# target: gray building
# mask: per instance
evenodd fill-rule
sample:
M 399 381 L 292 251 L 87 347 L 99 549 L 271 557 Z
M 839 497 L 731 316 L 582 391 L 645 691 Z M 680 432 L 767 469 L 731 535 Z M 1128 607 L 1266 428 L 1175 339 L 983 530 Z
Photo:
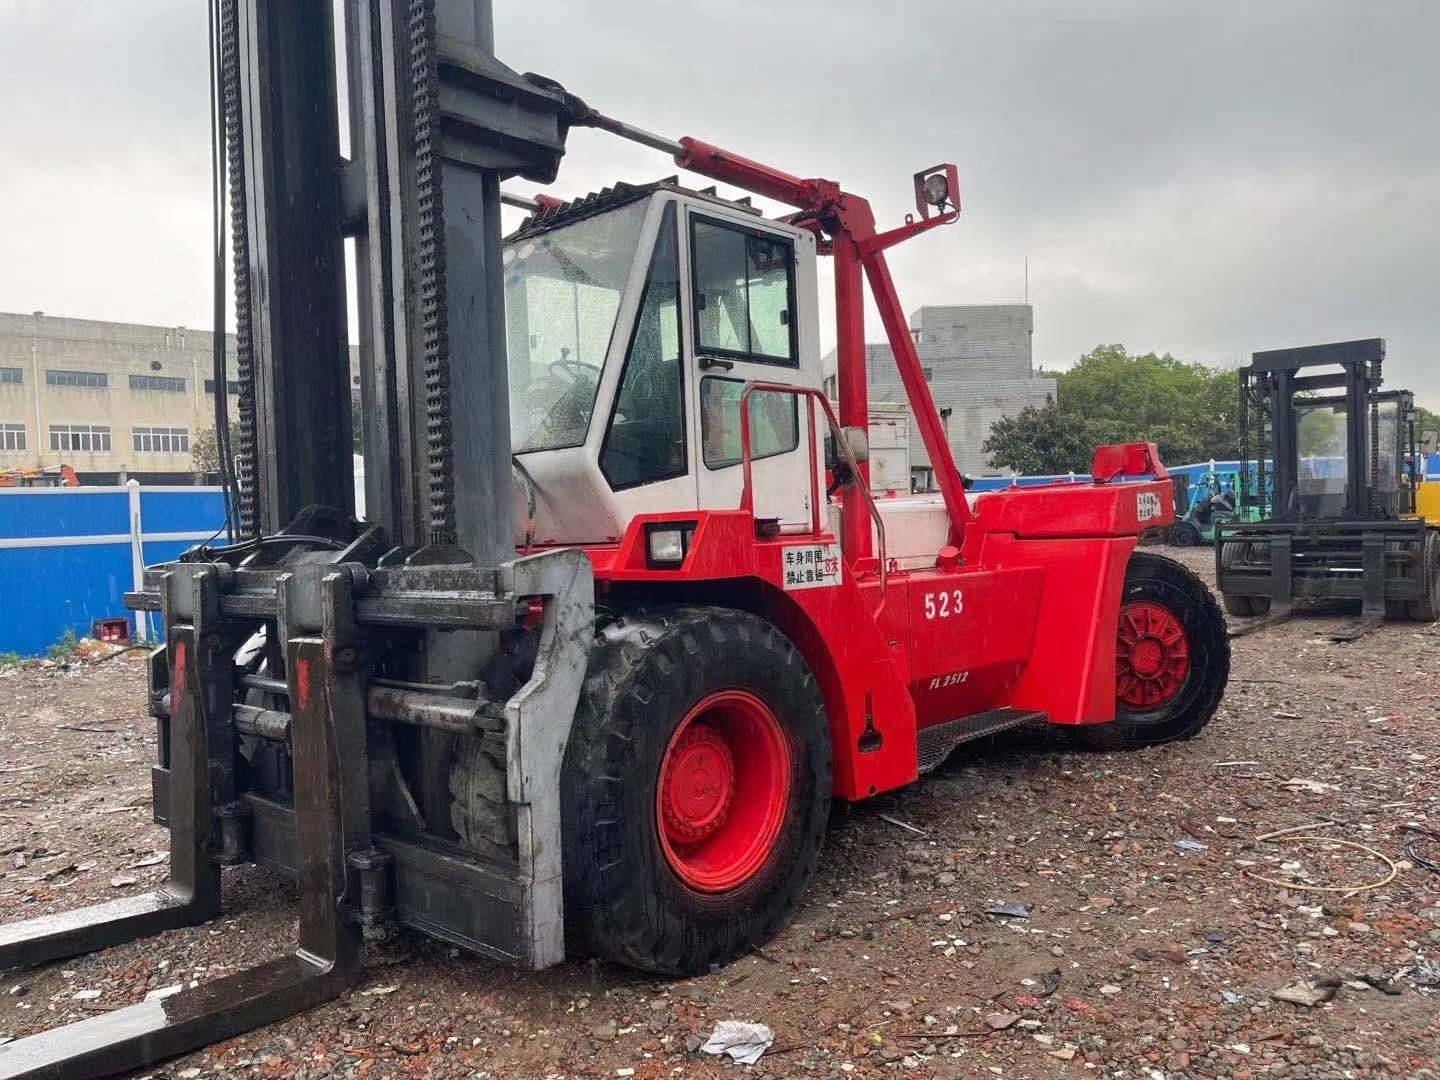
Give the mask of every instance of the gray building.
M 951 450 L 959 471 L 975 475 L 994 471 L 980 448 L 994 423 L 1031 405 L 1040 406 L 1056 394 L 1056 380 L 1035 375 L 1032 360 L 1033 308 L 1027 304 L 924 306 L 910 316 L 910 326 L 936 408 L 950 411 L 946 422 Z M 889 344 L 867 344 L 868 393 L 872 402 L 906 401 Z M 912 470 L 928 470 L 929 460 L 912 417 L 910 448 Z M 828 363 L 833 368 L 833 352 Z
M 86 484 L 115 483 L 128 476 L 150 483 L 191 483 L 197 479 L 191 451 L 195 436 L 214 429 L 214 384 L 211 331 L 28 314 L 0 312 L 0 471 L 71 466 Z M 227 335 L 227 383 L 232 419 L 237 413 L 234 335 Z M 358 385 L 356 349 L 351 349 L 352 382 Z

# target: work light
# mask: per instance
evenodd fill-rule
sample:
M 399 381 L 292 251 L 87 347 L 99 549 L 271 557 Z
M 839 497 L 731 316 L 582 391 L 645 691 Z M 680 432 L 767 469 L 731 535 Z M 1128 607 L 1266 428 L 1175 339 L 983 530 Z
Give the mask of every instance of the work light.
M 938 208 L 943 208 L 949 200 L 949 186 L 947 178 L 943 173 L 934 173 L 924 179 L 922 186 L 922 192 L 926 203 Z

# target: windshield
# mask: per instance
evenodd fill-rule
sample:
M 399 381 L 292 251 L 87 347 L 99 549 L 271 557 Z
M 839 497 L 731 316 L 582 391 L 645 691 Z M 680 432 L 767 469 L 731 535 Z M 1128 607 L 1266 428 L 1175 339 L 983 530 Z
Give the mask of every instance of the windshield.
M 579 446 L 584 441 L 593 412 L 601 369 L 608 351 L 621 300 L 634 260 L 639 232 L 649 202 L 642 201 L 506 245 L 503 256 L 504 267 L 512 445 L 515 454 Z
M 1298 461 L 1297 486 L 1302 517 L 1328 519 L 1344 515 L 1347 481 L 1347 409 L 1341 404 L 1308 404 L 1302 399 L 1297 399 L 1295 407 Z

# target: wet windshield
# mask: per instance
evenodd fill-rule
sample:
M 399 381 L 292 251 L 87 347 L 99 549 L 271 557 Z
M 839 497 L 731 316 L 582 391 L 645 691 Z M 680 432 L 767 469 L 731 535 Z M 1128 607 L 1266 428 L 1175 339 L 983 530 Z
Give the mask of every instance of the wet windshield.
M 540 235 L 513 241 L 503 249 L 512 442 L 515 454 L 579 446 L 583 442 L 593 413 L 599 378 L 611 342 L 620 303 L 633 264 L 640 229 L 648 204 L 644 200 Z

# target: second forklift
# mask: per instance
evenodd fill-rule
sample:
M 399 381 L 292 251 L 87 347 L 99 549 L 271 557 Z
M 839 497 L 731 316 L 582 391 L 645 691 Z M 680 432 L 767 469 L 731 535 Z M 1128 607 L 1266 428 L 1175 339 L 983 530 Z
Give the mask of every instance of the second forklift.
M 1440 618 L 1440 525 L 1416 513 L 1414 396 L 1407 390 L 1382 391 L 1385 341 L 1376 338 L 1256 353 L 1239 374 L 1242 484 L 1254 477 L 1254 491 L 1273 487 L 1270 512 L 1262 522 L 1226 522 L 1216 527 L 1216 579 L 1228 614 L 1252 617 L 1230 628 L 1232 637 L 1289 619 L 1296 598 L 1345 598 L 1361 600 L 1360 618 L 1330 633 L 1333 640 L 1354 640 L 1389 618 L 1433 622 Z

